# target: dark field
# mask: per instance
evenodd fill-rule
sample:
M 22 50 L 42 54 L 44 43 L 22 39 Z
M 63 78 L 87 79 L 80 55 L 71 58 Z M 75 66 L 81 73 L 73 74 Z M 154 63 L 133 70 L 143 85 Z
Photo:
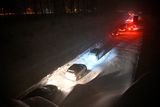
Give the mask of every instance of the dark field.
M 15 97 L 17 96 L 32 85 L 36 83 L 49 73 L 58 68 L 59 66 L 72 59 L 89 47 L 98 41 L 104 38 L 109 31 L 114 27 L 114 24 L 118 22 L 118 18 L 119 14 L 113 12 L 112 17 L 111 15 L 83 16 L 73 16 L 57 17 L 53 16 L 47 17 L 48 16 L 42 17 L 33 17 L 35 16 L 25 17 L 23 16 L 19 17 L 1 18 L 1 32 L 2 48 L 3 58 L 2 56 L 3 66 L 2 77 L 3 77 L 2 81 L 5 95 Z

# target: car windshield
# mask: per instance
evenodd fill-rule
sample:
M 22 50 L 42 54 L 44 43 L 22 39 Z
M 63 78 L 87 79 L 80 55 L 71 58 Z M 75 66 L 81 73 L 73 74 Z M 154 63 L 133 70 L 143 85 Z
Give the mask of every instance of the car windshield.
M 68 72 L 73 73 L 74 73 L 74 70 L 72 70 L 68 69 Z
M 68 70 L 68 72 L 75 73 L 76 74 L 80 72 L 80 71 L 84 69 L 84 66 L 80 64 L 75 64 L 71 66 Z
M 89 52 L 94 53 L 98 54 L 100 51 L 100 49 L 99 48 L 95 48 L 93 49 Z

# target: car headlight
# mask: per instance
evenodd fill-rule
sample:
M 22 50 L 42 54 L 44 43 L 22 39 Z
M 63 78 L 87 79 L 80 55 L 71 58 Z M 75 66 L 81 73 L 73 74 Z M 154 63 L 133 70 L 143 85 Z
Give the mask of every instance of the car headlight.
M 88 58 L 89 58 L 89 60 L 93 61 L 97 61 L 98 59 L 96 55 L 94 54 L 90 54 Z

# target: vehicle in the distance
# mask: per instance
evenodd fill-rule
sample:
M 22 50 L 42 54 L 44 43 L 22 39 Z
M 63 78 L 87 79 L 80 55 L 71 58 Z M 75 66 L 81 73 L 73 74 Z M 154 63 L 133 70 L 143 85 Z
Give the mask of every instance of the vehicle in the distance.
M 122 33 L 122 35 L 128 32 L 133 32 L 138 31 L 142 28 L 140 26 L 132 23 L 124 23 L 126 24 L 122 24 L 117 27 L 116 27 L 114 31 L 112 31 L 110 35 L 112 36 L 110 37 L 115 37 L 121 35 Z
M 21 99 L 23 100 L 34 97 L 39 96 L 47 99 L 51 101 L 55 99 L 54 98 L 58 95 L 57 94 L 62 92 L 58 89 L 58 87 L 54 85 L 44 85 L 46 86 L 42 86 L 35 89 L 30 92 Z
M 87 69 L 86 65 L 82 64 L 73 64 L 73 65 L 69 67 L 65 74 L 65 77 L 70 80 L 75 81 L 79 80 L 87 74 Z
M 94 61 L 97 61 L 105 55 L 105 49 L 101 48 L 94 48 L 90 50 L 89 54 L 89 58 Z

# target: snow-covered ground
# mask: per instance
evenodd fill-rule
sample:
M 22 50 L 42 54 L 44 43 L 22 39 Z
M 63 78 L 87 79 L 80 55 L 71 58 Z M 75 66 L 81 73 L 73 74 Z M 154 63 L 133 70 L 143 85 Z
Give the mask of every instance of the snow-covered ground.
M 48 75 L 48 76 L 41 80 L 42 81 L 38 84 L 44 85 L 49 84 L 55 85 L 63 92 L 66 98 L 67 96 L 77 84 L 81 84 L 83 85 L 92 83 L 92 80 L 103 77 L 103 76 L 108 75 L 114 73 L 116 73 L 115 78 L 118 78 L 122 76 L 127 74 L 128 76 L 123 79 L 126 79 L 122 86 L 117 89 L 117 90 L 120 89 L 122 90 L 120 91 L 114 95 L 113 96 L 119 95 L 123 93 L 131 84 L 133 79 L 135 69 L 138 62 L 138 59 L 140 51 L 141 43 L 142 45 L 141 37 L 140 33 L 136 33 L 139 35 L 128 35 L 131 37 L 127 37 L 123 35 L 116 38 L 115 37 L 115 41 L 118 40 L 119 42 L 118 44 L 105 54 L 102 58 L 97 61 L 93 61 L 89 56 L 90 50 L 97 47 L 101 47 L 101 44 L 103 43 L 98 43 L 91 47 L 81 54 L 79 55 L 75 58 L 64 65 L 60 67 L 51 74 Z M 66 78 L 65 75 L 66 72 L 69 67 L 74 63 L 79 64 L 85 64 L 87 67 L 89 71 L 90 72 L 81 79 L 77 81 L 73 81 Z
M 106 32 L 107 33 L 117 22 L 114 20 L 117 19 L 122 15 L 112 12 L 112 17 L 107 15 L 93 16 L 79 16 L 49 17 L 23 17 L 9 18 L 1 21 L 1 31 L 0 33 L 2 42 L 1 47 L 2 45 L 2 55 L 3 53 L 2 59 L 4 70 L 3 68 L 4 73 L 1 74 L 4 85 L 3 88 L 7 95 L 12 97 L 16 97 L 22 94 L 27 89 L 38 82 L 47 75 L 60 66 L 63 65 L 74 58 L 81 53 L 91 46 L 99 40 L 103 38 Z
M 94 75 L 91 76 L 97 76 L 96 78 L 92 79 L 87 77 L 86 79 L 85 77 L 80 81 L 83 81 L 81 85 L 76 85 L 74 88 L 61 105 L 63 107 L 74 107 L 76 104 L 76 107 L 82 107 L 80 106 L 87 107 L 104 107 L 108 106 L 122 94 L 130 87 L 133 81 L 135 72 L 139 57 L 139 55 L 142 43 L 142 37 L 141 33 L 138 33 L 138 35 L 130 35 L 126 36 L 122 35 L 114 39 L 120 41 L 122 41 L 121 42 L 117 44 L 114 48 L 110 50 L 108 54 L 106 54 L 106 58 L 103 62 L 103 63 L 94 68 L 90 73 Z M 99 72 L 98 76 L 93 73 L 95 72 Z

